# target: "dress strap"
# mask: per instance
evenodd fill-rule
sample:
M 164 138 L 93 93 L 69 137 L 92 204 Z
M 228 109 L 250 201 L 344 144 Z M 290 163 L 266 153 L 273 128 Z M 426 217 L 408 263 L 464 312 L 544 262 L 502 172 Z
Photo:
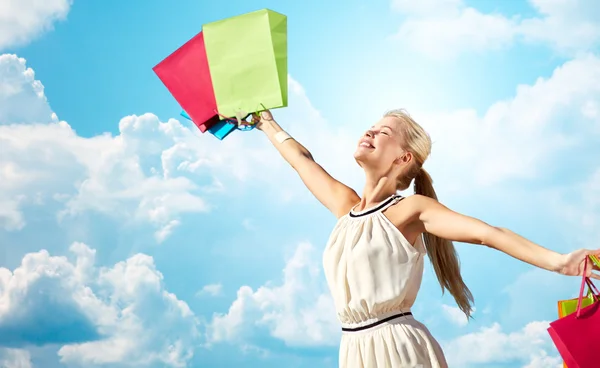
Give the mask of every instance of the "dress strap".
M 383 211 L 405 198 L 397 194 L 394 194 L 387 199 L 376 206 L 362 211 L 357 212 L 353 211 L 356 206 L 349 212 L 349 217 L 359 217 L 369 215 L 373 213 Z
M 395 194 L 390 198 L 389 202 L 379 209 L 379 211 L 383 212 L 384 211 L 388 208 L 396 204 L 405 198 L 406 197 L 400 196 L 402 195 Z

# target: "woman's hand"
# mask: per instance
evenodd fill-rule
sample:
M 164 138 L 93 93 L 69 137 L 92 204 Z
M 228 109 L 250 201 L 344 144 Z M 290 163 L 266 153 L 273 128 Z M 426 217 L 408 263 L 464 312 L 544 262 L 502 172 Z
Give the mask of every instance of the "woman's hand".
M 256 129 L 263 130 L 265 125 L 267 125 L 271 122 L 275 121 L 273 117 L 273 116 L 269 110 L 266 110 L 259 113 L 254 113 L 252 117 L 252 122 L 256 124 Z
M 600 270 L 598 266 L 593 263 L 589 256 L 593 255 L 599 258 L 600 254 L 600 249 L 594 250 L 580 249 L 564 255 L 563 256 L 563 260 L 559 272 L 561 274 L 571 276 L 583 276 L 585 266 L 585 262 L 587 262 L 587 271 L 585 276 L 591 278 L 600 280 L 600 274 L 596 273 Z

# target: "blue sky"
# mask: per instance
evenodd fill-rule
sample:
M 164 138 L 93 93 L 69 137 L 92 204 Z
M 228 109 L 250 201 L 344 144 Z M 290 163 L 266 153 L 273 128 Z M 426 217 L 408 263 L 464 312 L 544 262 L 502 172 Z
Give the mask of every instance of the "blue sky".
M 427 165 L 443 203 L 456 210 L 508 228 L 557 251 L 566 252 L 582 247 L 596 247 L 600 222 L 600 144 L 600 6 L 593 0 L 558 2 L 547 0 L 514 1 L 406 0 L 286 3 L 274 1 L 197 2 L 135 1 L 123 2 L 33 1 L 30 8 L 12 0 L 10 10 L 0 18 L 0 337 L 0 366 L 13 367 L 181 367 L 336 367 L 339 329 L 321 270 L 321 251 L 336 220 L 318 204 L 260 134 L 236 132 L 221 143 L 178 117 L 178 106 L 151 68 L 201 29 L 201 24 L 266 7 L 288 15 L 290 106 L 274 112 L 281 125 L 308 147 L 328 171 L 360 192 L 362 175 L 351 155 L 359 135 L 387 109 L 405 107 L 432 135 L 435 148 Z M 465 279 L 476 297 L 475 319 L 466 325 L 450 296 L 443 296 L 429 266 L 414 311 L 444 346 L 452 367 L 559 367 L 561 362 L 546 333 L 547 322 L 556 318 L 556 300 L 574 296 L 579 281 L 540 271 L 480 246 L 458 244 Z

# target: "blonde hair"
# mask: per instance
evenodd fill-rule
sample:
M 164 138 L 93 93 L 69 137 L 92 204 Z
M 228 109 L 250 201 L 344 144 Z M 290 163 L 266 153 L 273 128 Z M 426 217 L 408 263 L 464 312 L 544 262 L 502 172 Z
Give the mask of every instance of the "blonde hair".
M 413 155 L 413 164 L 406 173 L 397 179 L 397 190 L 406 190 L 414 179 L 414 192 L 437 200 L 437 196 L 433 186 L 432 178 L 422 166 L 431 152 L 431 139 L 427 132 L 418 124 L 410 116 L 404 109 L 388 111 L 383 117 L 392 117 L 401 121 L 401 131 L 403 142 L 403 147 Z M 452 242 L 425 232 L 423 236 L 426 249 L 435 272 L 442 289 L 442 294 L 446 289 L 451 293 L 461 311 L 469 318 L 472 312 L 473 296 L 471 292 L 464 282 L 460 272 L 460 263 L 458 255 Z

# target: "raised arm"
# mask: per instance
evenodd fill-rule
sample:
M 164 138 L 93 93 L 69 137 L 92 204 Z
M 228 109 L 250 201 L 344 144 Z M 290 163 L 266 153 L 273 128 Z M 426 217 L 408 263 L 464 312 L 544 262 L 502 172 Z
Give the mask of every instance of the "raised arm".
M 584 262 L 589 262 L 588 277 L 600 279 L 599 275 L 592 272 L 592 270 L 598 271 L 598 267 L 592 264 L 587 255 L 600 255 L 600 250 L 592 250 L 582 249 L 566 254 L 561 254 L 543 247 L 507 229 L 492 226 L 478 219 L 460 214 L 449 209 L 433 199 L 422 196 L 414 196 L 411 202 L 422 231 L 446 239 L 461 242 L 484 245 L 496 249 L 522 261 L 541 268 L 566 275 L 579 276 L 583 274 Z
M 354 204 L 358 203 L 360 199 L 354 190 L 335 179 L 322 168 L 319 164 L 315 162 L 310 152 L 296 140 L 292 138 L 282 140 L 282 134 L 286 137 L 286 134 L 273 118 L 270 112 L 266 111 L 261 114 L 260 118 L 254 117 L 257 122 L 257 128 L 265 134 L 284 159 L 292 166 L 306 186 L 315 197 L 338 218 L 346 214 Z

